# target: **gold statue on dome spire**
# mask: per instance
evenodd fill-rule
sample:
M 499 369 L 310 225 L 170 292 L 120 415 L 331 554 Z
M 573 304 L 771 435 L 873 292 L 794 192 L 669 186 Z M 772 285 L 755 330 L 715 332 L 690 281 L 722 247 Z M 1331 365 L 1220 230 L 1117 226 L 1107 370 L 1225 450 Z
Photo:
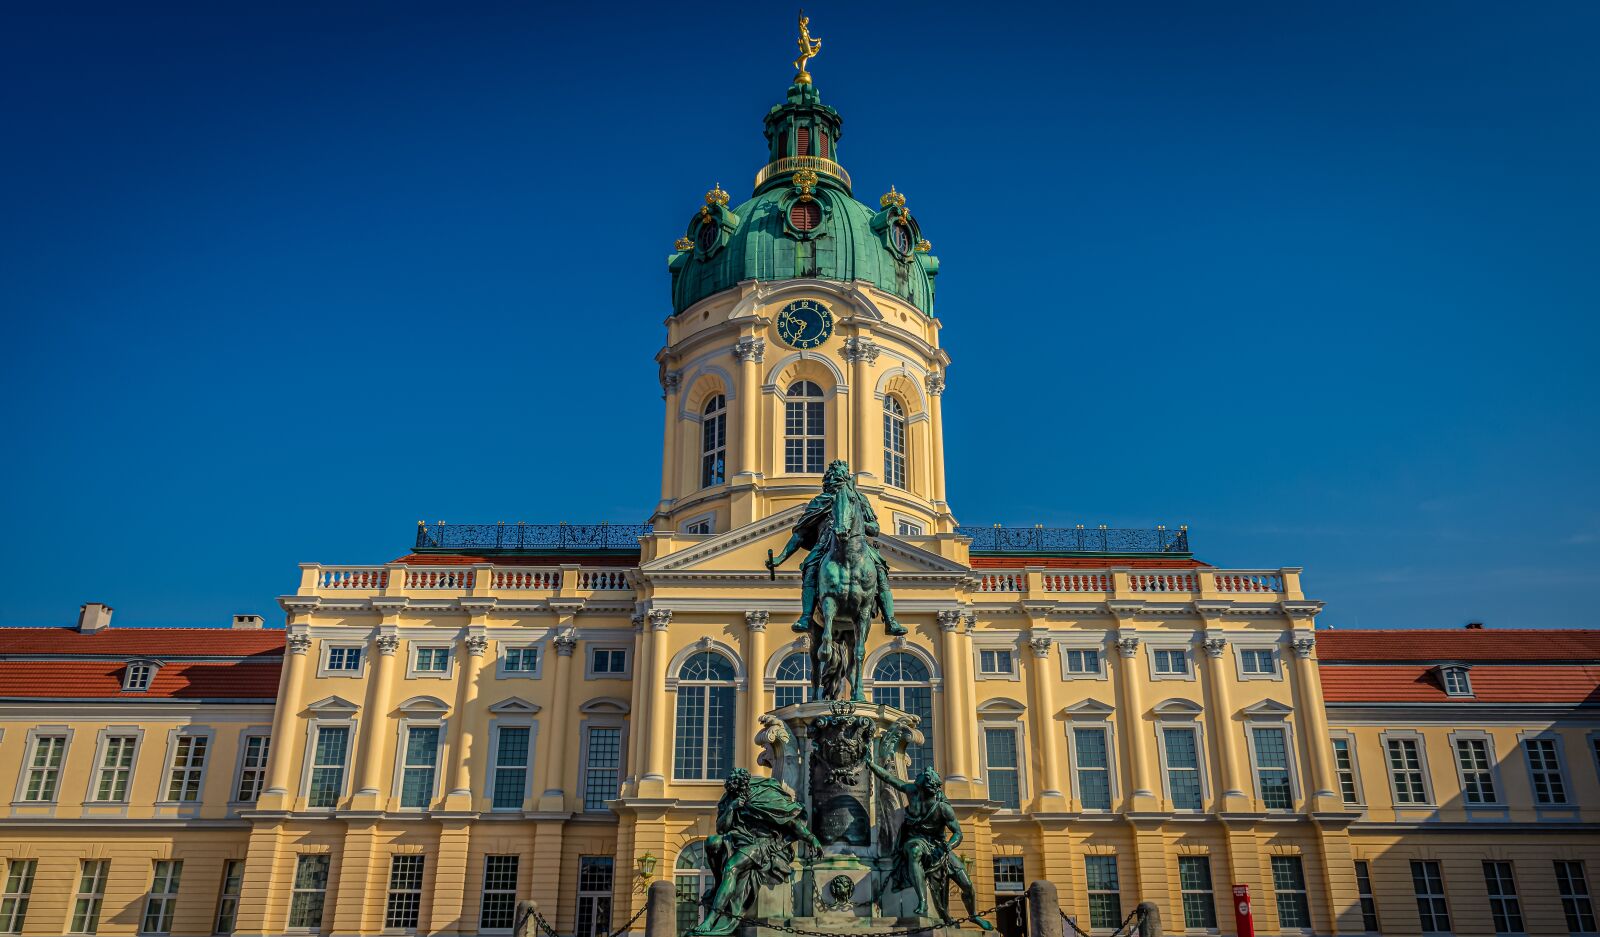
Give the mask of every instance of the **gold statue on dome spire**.
M 800 55 L 793 64 L 797 70 L 796 83 L 811 84 L 811 77 L 805 66 L 809 59 L 816 57 L 820 50 L 822 43 L 821 39 L 813 39 L 808 30 L 809 19 L 801 9 L 798 19 L 800 34 L 798 40 Z

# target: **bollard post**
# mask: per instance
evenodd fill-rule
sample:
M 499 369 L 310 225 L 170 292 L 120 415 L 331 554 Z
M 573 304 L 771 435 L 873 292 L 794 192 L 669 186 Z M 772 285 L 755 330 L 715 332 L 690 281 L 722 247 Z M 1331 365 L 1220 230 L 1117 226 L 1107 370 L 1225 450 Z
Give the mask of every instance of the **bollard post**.
M 664 879 L 653 882 L 649 887 L 646 900 L 645 937 L 676 937 L 676 899 L 674 882 Z
M 537 932 L 535 917 L 537 910 L 537 903 L 531 900 L 522 900 L 517 903 L 515 915 L 516 927 L 513 937 L 533 937 Z
M 1053 883 L 1043 880 L 1036 880 L 1029 885 L 1027 900 L 1029 937 L 1064 937 L 1064 923 L 1060 909 L 1057 890 Z
M 1143 901 L 1136 906 L 1137 922 L 1137 932 L 1140 937 L 1161 937 L 1162 933 L 1159 905 L 1151 901 Z

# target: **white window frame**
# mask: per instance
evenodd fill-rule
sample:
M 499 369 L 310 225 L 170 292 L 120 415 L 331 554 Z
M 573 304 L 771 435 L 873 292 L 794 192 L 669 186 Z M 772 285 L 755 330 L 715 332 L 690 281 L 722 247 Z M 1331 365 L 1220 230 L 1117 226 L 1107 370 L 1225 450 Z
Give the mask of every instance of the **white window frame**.
M 13 804 L 20 807 L 52 806 L 58 803 L 61 796 L 65 770 L 71 750 L 71 745 L 74 729 L 63 724 L 31 727 L 25 740 L 23 761 L 18 776 Z M 47 738 L 62 738 L 60 758 L 54 767 L 36 768 L 34 763 L 40 741 Z M 35 770 L 45 771 L 51 779 L 52 787 L 48 798 L 26 799 L 30 778 Z
M 454 642 L 415 641 L 409 642 L 407 679 L 432 679 L 449 680 L 453 679 L 457 656 Z M 443 671 L 429 670 L 420 670 L 418 666 L 421 654 L 424 650 L 431 651 L 443 650 L 446 655 L 446 667 Z
M 1506 806 L 1505 792 L 1498 769 L 1498 762 L 1493 735 L 1483 730 L 1458 729 L 1448 734 L 1451 758 L 1456 772 L 1461 803 L 1467 811 L 1485 808 L 1502 808 Z M 1493 799 L 1477 802 L 1468 800 L 1468 786 L 1466 780 L 1466 769 L 1461 760 L 1460 742 L 1482 743 L 1487 764 L 1481 771 L 1488 775 L 1488 782 L 1492 789 Z
M 169 733 L 161 780 L 161 786 L 156 803 L 161 806 L 182 807 L 198 810 L 206 801 L 206 786 L 216 750 L 216 733 L 214 729 L 204 726 L 188 726 L 172 729 Z M 173 798 L 172 791 L 174 780 L 179 771 L 184 773 L 186 780 L 193 771 L 199 773 L 195 780 L 196 794 L 194 798 Z M 200 741 L 202 749 L 199 766 L 194 765 L 195 744 L 191 743 L 188 758 L 182 766 L 177 763 L 181 741 L 186 738 Z
M 1357 893 L 1357 908 L 1363 919 L 1364 934 L 1380 934 L 1382 925 L 1371 877 L 1371 860 L 1367 858 L 1356 858 L 1352 861 Z M 1368 903 L 1370 903 L 1370 914 L 1373 924 L 1370 928 L 1365 927 L 1368 916 Z
M 232 777 L 232 784 L 230 792 L 230 803 L 237 805 L 256 803 L 266 788 L 268 764 L 270 760 L 272 743 L 270 726 L 253 726 L 240 733 L 235 770 Z M 242 801 L 239 796 L 247 771 L 254 772 L 256 797 Z M 263 741 L 261 762 L 257 767 L 247 764 L 250 752 L 250 742 L 255 739 L 259 739 Z
M 447 719 L 441 715 L 404 715 L 398 721 L 393 774 L 391 785 L 394 809 L 405 813 L 425 812 L 430 809 L 440 797 L 446 745 Z M 436 733 L 432 766 L 407 764 L 409 734 L 412 729 L 433 729 Z M 431 780 L 426 801 L 423 805 L 403 805 L 404 781 L 408 769 L 420 770 L 425 767 L 431 768 Z
M 1571 811 L 1576 807 L 1572 783 L 1564 748 L 1564 739 L 1559 733 L 1552 730 L 1530 730 L 1517 733 L 1517 737 L 1529 783 L 1530 799 L 1537 810 Z M 1555 759 L 1554 777 L 1561 787 L 1562 801 L 1542 802 L 1538 799 L 1535 769 L 1530 754 L 1530 742 L 1549 742 Z
M 1246 719 L 1244 723 L 1255 801 L 1268 813 L 1278 814 L 1293 813 L 1302 799 L 1297 768 L 1297 748 L 1292 726 L 1287 718 L 1271 718 L 1258 715 Z M 1284 768 L 1288 779 L 1290 802 L 1288 807 L 1270 808 L 1265 805 L 1261 777 L 1262 767 L 1257 749 L 1255 733 L 1257 729 L 1278 730 L 1283 733 L 1286 764 Z
M 176 903 L 181 880 L 183 861 L 174 859 L 159 859 L 153 861 L 152 878 L 141 913 L 138 933 L 144 935 L 170 935 L 175 917 Z M 154 928 L 150 926 L 152 914 L 156 915 Z M 156 890 L 158 885 L 163 887 L 161 891 Z
M 1440 685 L 1446 695 L 1452 698 L 1471 698 L 1475 695 L 1471 683 L 1469 666 L 1461 663 L 1442 664 L 1438 669 Z M 1452 687 L 1453 678 L 1458 676 L 1461 682 L 1459 687 Z
M 510 895 L 512 923 L 515 924 L 518 889 L 523 866 L 521 853 L 509 852 L 486 852 L 483 857 L 479 910 L 479 932 L 492 934 L 511 933 L 512 927 L 490 927 L 483 922 L 487 912 L 490 897 Z M 511 888 L 490 888 L 490 862 L 495 859 L 511 859 Z
M 1267 872 L 1272 885 L 1273 907 L 1280 924 L 1279 933 L 1300 934 L 1312 934 L 1313 910 L 1311 899 L 1312 884 L 1306 869 L 1305 857 L 1299 853 L 1277 853 L 1269 856 Z M 1271 861 L 1278 858 L 1293 859 L 1297 861 L 1301 888 L 1296 889 L 1282 889 L 1278 886 L 1277 877 Z M 1299 894 L 1305 907 L 1307 924 L 1303 926 L 1283 925 L 1280 898 Z
M 630 645 L 621 643 L 609 642 L 611 643 L 586 643 L 584 656 L 585 670 L 585 680 L 632 680 L 633 653 Z M 600 672 L 595 669 L 595 652 L 622 653 L 622 670 L 615 672 Z
M 994 855 L 991 862 L 994 878 L 994 891 L 998 894 L 1016 894 L 1025 892 L 1027 888 L 1026 869 L 1026 861 L 1024 856 L 1015 854 Z M 1002 862 L 1009 867 L 1014 862 L 1018 872 L 1018 881 L 1003 881 L 1003 875 L 1001 871 Z
M 1120 798 L 1116 731 L 1109 713 L 1073 713 L 1069 711 L 1066 726 L 1067 745 L 1069 756 L 1070 791 L 1073 803 L 1085 814 L 1104 815 L 1116 812 Z M 1106 809 L 1084 807 L 1080 779 L 1080 759 L 1077 747 L 1076 729 L 1101 730 L 1104 738 L 1107 764 L 1105 768 L 1108 792 L 1108 805 Z M 1088 770 L 1102 770 L 1097 767 Z
M 1527 933 L 1525 913 L 1521 905 L 1521 898 L 1514 861 L 1507 859 L 1484 858 L 1481 863 L 1484 879 L 1487 902 L 1489 906 L 1491 927 L 1493 926 L 1496 902 L 1502 902 L 1501 915 L 1507 917 L 1514 915 L 1521 927 L 1504 929 L 1494 926 L 1494 933 L 1498 935 L 1514 934 L 1518 935 Z M 1496 894 L 1490 891 L 1491 882 L 1498 886 L 1506 885 L 1499 875 L 1500 866 L 1504 866 L 1509 878 L 1509 890 Z M 1498 867 L 1494 869 L 1491 877 L 1491 866 Z
M 327 895 L 328 883 L 334 874 L 331 854 L 327 852 L 300 852 L 295 855 L 295 862 L 290 881 L 290 902 L 287 919 L 287 932 L 295 934 L 319 933 L 332 922 L 328 915 Z M 293 923 L 296 902 L 302 895 L 307 896 L 306 902 L 310 903 L 310 896 L 320 895 L 322 899 L 317 911 L 317 922 L 306 925 L 297 925 Z M 309 860 L 314 863 L 319 859 L 324 866 L 321 888 L 301 887 L 299 883 L 301 867 Z
M 601 807 L 596 808 L 587 806 L 587 792 L 590 768 L 590 755 L 591 729 L 615 730 L 618 734 L 618 763 L 616 767 L 618 798 L 628 767 L 629 724 L 623 715 L 592 715 L 579 723 L 580 755 L 577 791 L 578 811 L 593 814 L 608 814 L 611 808 Z M 606 767 L 598 770 L 611 770 Z
M 1184 681 L 1193 682 L 1196 678 L 1196 669 L 1192 650 L 1189 644 L 1158 644 L 1147 640 L 1143 642 L 1147 649 L 1147 659 L 1150 681 Z M 1163 672 L 1159 669 L 1158 661 L 1164 654 L 1179 653 L 1183 662 L 1184 669 L 1182 673 Z
M 128 804 L 137 770 L 139 757 L 143 746 L 144 728 L 136 725 L 114 725 L 99 730 L 93 764 L 93 769 L 85 799 L 85 807 L 112 806 L 124 806 Z M 113 739 L 132 739 L 132 749 L 127 769 L 118 768 L 109 770 L 126 770 L 127 776 L 124 783 L 123 796 L 104 799 L 99 798 L 101 780 L 108 769 L 105 763 Z
M 829 403 L 833 395 L 816 381 L 805 378 L 797 378 L 782 392 L 783 420 L 780 455 L 784 475 L 814 475 L 825 471 L 829 454 L 828 437 Z M 811 440 L 819 440 L 821 453 L 815 471 L 811 470 L 808 454 Z M 800 433 L 791 434 L 789 414 L 791 405 L 800 408 Z M 791 442 L 798 442 L 799 468 L 791 468 L 789 452 Z M 808 384 L 819 392 L 814 396 L 793 395 L 794 390 L 802 384 Z M 813 404 L 819 405 L 820 426 L 813 426 L 808 415 Z
M 1001 766 L 1000 771 L 1014 771 L 1017 781 L 1018 805 L 1015 809 L 1008 806 L 999 807 L 1000 813 L 1009 815 L 1027 809 L 1029 802 L 1028 766 L 1029 762 L 1023 723 L 1020 719 L 1003 719 L 985 718 L 980 715 L 979 726 L 979 738 L 985 789 L 988 793 L 991 768 L 989 760 L 988 735 L 989 731 L 1010 732 L 1014 740 L 1017 764 L 1014 768 Z
M 1205 735 L 1200 721 L 1195 716 L 1169 715 L 1162 714 L 1155 721 L 1161 777 L 1162 795 L 1165 802 L 1174 813 L 1185 814 L 1195 814 L 1204 813 L 1211 798 L 1207 768 L 1208 752 Z M 1169 730 L 1191 732 L 1195 741 L 1196 763 L 1194 768 L 1199 788 L 1199 806 L 1192 808 L 1181 808 L 1176 806 L 1173 799 L 1171 780 L 1171 769 L 1167 748 L 1167 734 Z
M 541 679 L 546 656 L 545 643 L 524 641 L 512 642 L 497 642 L 496 670 L 496 679 Z M 530 650 L 535 653 L 535 666 L 530 670 L 511 669 L 508 665 L 510 655 L 514 651 L 520 652 Z
M 422 929 L 421 912 L 427 885 L 427 854 L 422 852 L 391 852 L 385 882 L 384 933 L 413 933 Z M 396 887 L 397 877 L 402 874 L 409 876 L 415 871 L 415 887 Z M 393 923 L 397 914 L 414 915 L 416 919 L 412 924 Z M 415 907 L 408 907 L 414 901 Z
M 1209 853 L 1188 853 L 1177 856 L 1177 881 L 1179 896 L 1178 911 L 1184 922 L 1185 933 L 1215 934 L 1219 932 L 1217 924 L 1219 920 L 1216 905 L 1216 876 Z M 1210 907 L 1212 925 L 1190 926 L 1188 920 L 1188 906 L 1184 900 L 1190 896 L 1204 896 Z M 1198 860 L 1205 866 L 1207 888 L 1185 888 L 1183 882 L 1183 866 L 1185 860 Z
M 109 859 L 85 859 L 79 861 L 72 911 L 67 924 L 68 934 L 96 934 L 100 920 L 111 863 Z M 86 881 L 94 887 L 85 891 Z M 92 867 L 94 878 L 88 878 Z
M 239 905 L 241 901 L 245 859 L 223 859 L 223 871 L 214 921 L 215 925 L 214 934 L 233 934 L 237 928 Z M 237 876 L 231 874 L 236 868 Z M 224 927 L 225 919 L 228 923 Z
M 4 875 L 3 892 L 0 892 L 0 934 L 20 934 L 24 932 L 33 886 L 37 873 L 37 858 L 15 856 L 6 859 L 0 870 Z
M 1427 899 L 1430 903 L 1429 917 L 1437 917 L 1436 913 L 1430 907 L 1435 900 L 1443 903 L 1443 913 L 1447 926 L 1441 930 L 1420 930 L 1425 934 L 1448 934 L 1453 932 L 1456 914 L 1451 906 L 1448 887 L 1443 879 L 1443 860 L 1422 857 L 1410 859 L 1407 867 L 1413 886 L 1413 895 L 1419 903 L 1418 907 L 1419 929 L 1421 914 L 1420 902 Z M 1409 863 L 1433 864 L 1438 872 L 1439 892 L 1430 891 L 1425 893 L 1416 891 L 1416 876 Z
M 700 447 L 697 463 L 699 484 L 696 490 L 703 490 L 724 485 L 728 479 L 728 435 L 729 395 L 718 392 L 708 396 L 694 422 L 698 425 Z M 708 419 L 715 421 L 716 433 L 708 447 L 706 435 Z M 719 466 L 714 478 L 708 477 L 713 474 L 707 462 L 708 457 L 715 460 Z M 720 399 L 720 404 L 712 406 Z
M 489 719 L 489 755 L 487 776 L 483 793 L 490 811 L 500 813 L 521 813 L 533 796 L 534 770 L 537 757 L 537 742 L 539 723 L 531 714 L 498 714 Z M 528 752 L 527 763 L 523 768 L 523 792 L 519 804 L 514 807 L 498 807 L 494 804 L 500 768 L 499 759 L 501 730 L 507 728 L 528 729 Z M 517 766 L 505 766 L 514 770 Z
M 1431 775 L 1426 738 L 1420 731 L 1409 729 L 1387 729 L 1379 733 L 1381 756 L 1391 795 L 1391 802 L 1396 810 L 1421 809 L 1433 810 L 1437 808 L 1435 789 Z M 1396 741 L 1409 741 L 1415 743 L 1425 802 L 1401 801 L 1396 783 L 1396 770 L 1392 764 L 1389 742 Z
M 1089 645 L 1076 644 L 1069 641 L 1058 642 L 1057 649 L 1060 655 L 1061 676 L 1064 681 L 1077 680 L 1095 680 L 1104 681 L 1108 679 L 1104 643 Z M 1096 666 L 1093 671 L 1080 671 L 1071 669 L 1071 654 L 1093 653 Z
M 1237 679 L 1241 681 L 1283 681 L 1283 656 L 1276 645 L 1254 644 L 1235 636 L 1229 643 L 1233 652 Z M 1270 655 L 1270 665 L 1268 671 L 1258 672 L 1246 670 L 1245 663 L 1248 655 L 1256 655 L 1264 653 Z
M 299 799 L 308 811 L 335 811 L 348 796 L 353 779 L 353 753 L 358 735 L 358 720 L 354 715 L 343 718 L 314 717 L 308 721 L 303 759 Z M 314 763 L 319 735 L 323 728 L 344 728 L 346 735 L 340 767 L 340 782 L 336 791 L 333 804 L 325 806 L 311 806 L 309 802 L 312 791 L 311 782 L 315 770 L 321 766 Z
M 1121 884 L 1122 880 L 1119 855 L 1115 853 L 1093 853 L 1084 856 L 1085 879 L 1084 884 L 1085 908 L 1089 918 L 1089 929 L 1105 929 L 1106 925 L 1094 925 L 1093 920 L 1093 898 L 1098 895 L 1116 895 L 1116 907 L 1113 917 L 1121 919 L 1123 907 Z M 1116 889 L 1091 889 L 1088 874 L 1090 860 L 1104 860 L 1110 858 L 1116 879 Z
M 1020 669 L 1014 644 L 987 644 L 979 645 L 975 644 L 973 651 L 973 671 L 975 679 L 981 681 L 1001 681 L 1020 682 Z M 984 666 L 984 654 L 1003 655 L 1009 666 L 1009 671 L 986 670 Z
M 908 409 L 904 402 L 892 394 L 883 394 L 881 407 L 884 441 L 884 472 L 883 479 L 886 486 L 901 490 L 908 490 L 909 468 L 909 437 Z M 898 431 L 898 448 L 893 444 Z
M 158 661 L 145 658 L 137 658 L 128 661 L 125 667 L 122 688 L 124 692 L 148 692 L 161 665 Z M 135 676 L 142 676 L 142 681 L 136 686 Z
M 1367 789 L 1361 782 L 1361 755 L 1357 750 L 1355 733 L 1347 729 L 1334 729 L 1328 732 L 1328 753 L 1329 763 L 1333 769 L 1333 781 L 1339 788 L 1339 802 L 1348 807 L 1367 807 Z M 1355 789 L 1355 801 L 1344 800 L 1344 782 L 1339 779 L 1339 754 L 1332 744 L 1336 741 L 1345 742 L 1345 751 L 1350 755 L 1350 777 Z
M 920 520 L 893 511 L 892 518 L 894 529 L 894 535 L 901 538 L 908 537 L 921 537 L 927 535 L 924 523 Z
M 1556 888 L 1556 894 L 1563 912 L 1563 918 L 1576 917 L 1581 925 L 1586 905 L 1588 917 L 1592 920 L 1596 918 L 1596 911 L 1588 878 L 1588 863 L 1582 859 L 1552 857 L 1552 873 Z M 1571 890 L 1562 890 L 1561 866 L 1566 866 L 1569 873 L 1576 867 L 1577 876 L 1568 876 L 1566 882 Z M 1600 932 L 1600 928 L 1570 931 L 1575 934 L 1590 934 Z M 1583 890 L 1578 892 L 1572 885 Z
M 720 777 L 713 777 L 709 766 L 711 746 L 716 741 L 709 725 L 710 700 L 714 692 L 730 688 L 729 715 L 737 726 L 745 681 L 740 658 L 732 649 L 718 643 L 692 645 L 668 664 L 667 688 L 671 697 L 669 701 L 671 731 L 667 733 L 669 746 L 668 750 L 672 783 L 681 784 L 723 785 L 728 775 L 737 767 L 740 758 L 737 743 L 730 753 L 731 758 Z M 701 753 L 698 778 L 681 776 L 678 771 L 678 709 L 682 704 L 685 689 L 704 689 L 704 706 L 700 718 Z M 699 653 L 709 653 L 720 656 L 732 672 L 728 679 L 703 679 L 685 680 L 679 676 L 684 666 Z
M 368 646 L 364 643 L 324 641 L 320 649 L 318 673 L 318 678 L 350 678 L 361 679 L 366 676 L 370 655 Z M 342 667 L 336 668 L 331 665 L 335 651 L 341 651 L 348 659 L 348 652 L 353 651 L 359 654 L 358 666 L 353 669 Z
M 712 536 L 715 532 L 716 511 L 712 511 L 698 515 L 683 522 L 680 533 L 687 536 Z

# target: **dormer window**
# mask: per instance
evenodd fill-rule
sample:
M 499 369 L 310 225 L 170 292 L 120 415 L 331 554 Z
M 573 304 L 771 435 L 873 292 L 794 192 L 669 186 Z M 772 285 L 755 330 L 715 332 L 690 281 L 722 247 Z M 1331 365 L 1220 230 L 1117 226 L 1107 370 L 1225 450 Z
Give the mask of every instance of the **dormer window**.
M 131 692 L 143 692 L 149 689 L 156 667 L 151 661 L 133 661 L 128 663 L 125 672 L 123 690 Z
M 1440 668 L 1440 677 L 1443 688 L 1448 696 L 1457 697 L 1469 697 L 1473 695 L 1467 667 L 1459 665 L 1449 665 Z

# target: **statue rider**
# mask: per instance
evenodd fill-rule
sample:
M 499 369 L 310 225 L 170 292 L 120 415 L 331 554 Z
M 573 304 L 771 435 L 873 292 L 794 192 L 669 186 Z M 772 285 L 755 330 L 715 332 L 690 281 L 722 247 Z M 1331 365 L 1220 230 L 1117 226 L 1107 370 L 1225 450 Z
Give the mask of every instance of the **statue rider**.
M 855 488 L 848 463 L 835 459 L 824 472 L 822 493 L 812 499 L 795 525 L 791 536 L 780 554 L 765 563 L 769 571 L 781 565 L 801 547 L 809 551 L 802 563 L 802 613 L 791 629 L 797 632 L 808 632 L 815 612 L 821 564 L 828 558 L 827 538 L 822 535 L 827 526 L 834 523 L 834 504 L 841 491 L 861 514 L 865 536 L 869 538 L 880 535 L 880 526 L 868 499 Z M 862 546 L 873 559 L 877 570 L 877 598 L 887 634 L 894 636 L 906 635 L 907 629 L 894 618 L 893 602 L 888 579 L 888 565 L 870 540 Z
M 984 931 L 993 930 L 993 923 L 977 915 L 975 890 L 963 862 L 954 850 L 964 838 L 954 810 L 944 794 L 942 778 L 932 767 L 926 768 L 915 781 L 902 780 L 869 756 L 865 764 L 886 784 L 908 797 L 904 819 L 897 836 L 895 862 L 891 877 L 896 888 L 913 888 L 917 896 L 916 917 L 927 917 L 927 900 L 931 897 L 940 922 L 950 924 L 948 889 L 952 879 L 960 890 L 969 915 Z

